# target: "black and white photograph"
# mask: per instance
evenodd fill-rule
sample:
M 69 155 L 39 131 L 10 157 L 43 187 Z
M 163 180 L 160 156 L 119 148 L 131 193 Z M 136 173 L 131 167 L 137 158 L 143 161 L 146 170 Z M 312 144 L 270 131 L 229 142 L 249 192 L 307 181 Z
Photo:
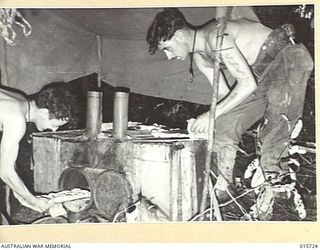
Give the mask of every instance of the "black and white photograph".
M 179 6 L 108 8 L 0 8 L 0 199 L 1 227 L 47 224 L 150 223 L 281 222 L 317 222 L 317 200 L 315 84 L 315 8 L 314 4 L 230 6 Z

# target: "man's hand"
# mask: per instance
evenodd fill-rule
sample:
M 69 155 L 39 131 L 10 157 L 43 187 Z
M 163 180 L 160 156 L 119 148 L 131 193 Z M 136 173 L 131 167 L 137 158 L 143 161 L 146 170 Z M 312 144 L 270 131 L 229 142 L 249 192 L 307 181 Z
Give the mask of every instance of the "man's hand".
M 207 133 L 208 129 L 209 121 L 209 117 L 210 111 L 208 111 L 199 116 L 190 124 L 188 124 L 188 130 L 195 134 L 200 133 Z

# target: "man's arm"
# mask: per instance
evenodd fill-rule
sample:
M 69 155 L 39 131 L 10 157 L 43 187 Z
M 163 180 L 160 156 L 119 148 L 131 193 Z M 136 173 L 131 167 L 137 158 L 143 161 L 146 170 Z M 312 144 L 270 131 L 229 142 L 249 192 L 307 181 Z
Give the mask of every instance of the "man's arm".
M 237 80 L 237 83 L 228 96 L 217 105 L 216 113 L 216 117 L 226 113 L 236 107 L 240 104 L 256 90 L 257 84 L 248 63 L 238 48 L 233 38 L 225 35 L 224 39 L 221 54 L 223 62 L 229 71 L 232 76 Z
M 15 164 L 17 157 L 19 149 L 19 143 L 25 132 L 26 128 L 25 122 L 23 118 L 18 118 L 12 119 L 9 116 L 3 124 L 3 134 L 0 149 L 0 174 L 1 178 L 13 191 L 17 199 L 24 205 L 34 210 L 41 212 L 46 211 L 49 207 L 48 202 L 43 200 L 44 199 L 39 199 L 32 195 L 26 187 L 21 179 L 17 174 L 15 170 Z
M 196 53 L 193 57 L 196 65 L 199 70 L 208 80 L 211 86 L 213 86 L 213 73 L 214 75 L 213 63 L 207 59 L 204 59 L 201 54 Z M 226 81 L 222 73 L 220 73 L 219 78 L 219 87 L 218 100 L 222 99 L 224 97 L 228 94 L 230 90 L 229 85 Z
M 237 80 L 237 83 L 231 91 L 222 101 L 217 104 L 216 111 L 216 118 L 223 114 L 224 114 L 236 107 L 240 104 L 256 90 L 257 86 L 255 79 L 247 62 L 235 43 L 233 38 L 229 36 L 224 36 L 221 54 L 223 62 L 232 76 Z M 202 133 L 207 131 L 208 127 L 209 112 L 207 112 L 197 117 L 197 118 L 190 127 L 190 131 L 197 133 Z M 222 89 L 220 88 L 226 85 L 223 77 L 220 72 L 219 85 L 219 95 L 226 88 Z M 214 70 L 208 69 L 205 70 L 207 73 L 200 69 L 200 68 L 198 69 L 206 75 L 211 84 L 213 84 L 213 77 L 210 76 L 209 72 L 211 71 L 213 76 L 213 71 Z M 210 48 L 215 51 L 216 35 L 212 33 L 210 41 Z

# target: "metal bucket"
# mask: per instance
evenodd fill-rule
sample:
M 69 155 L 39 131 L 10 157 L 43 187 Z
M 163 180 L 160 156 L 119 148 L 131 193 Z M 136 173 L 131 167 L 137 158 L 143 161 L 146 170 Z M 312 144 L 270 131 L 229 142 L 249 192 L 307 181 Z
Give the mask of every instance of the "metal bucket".
M 129 205 L 131 201 L 132 191 L 129 183 L 125 177 L 125 174 L 112 170 L 89 168 L 68 168 L 63 171 L 59 179 L 59 184 L 60 190 L 70 190 L 74 188 L 77 188 L 89 190 L 91 194 L 89 203 L 81 210 L 76 212 L 78 212 L 87 210 L 94 205 L 103 216 L 110 220 L 113 220 L 114 216 L 121 211 L 125 212 L 125 210 Z M 67 206 L 66 208 L 70 210 Z
M 71 190 L 74 188 L 78 188 L 87 190 L 91 192 L 91 194 L 89 202 L 83 207 L 76 211 L 77 212 L 85 211 L 91 207 L 92 207 L 93 203 L 94 203 L 93 196 L 95 184 L 99 175 L 100 174 L 104 171 L 106 170 L 102 169 L 86 168 L 66 168 L 61 174 L 59 180 L 59 186 L 60 190 Z M 75 212 L 69 207 L 65 205 L 66 208 L 73 212 Z
M 112 221 L 118 213 L 123 214 L 119 218 L 125 215 L 126 209 L 131 203 L 132 191 L 131 187 L 124 174 L 113 170 L 106 170 L 99 175 L 95 184 L 95 189 L 93 193 L 93 196 L 95 204 L 100 213 Z

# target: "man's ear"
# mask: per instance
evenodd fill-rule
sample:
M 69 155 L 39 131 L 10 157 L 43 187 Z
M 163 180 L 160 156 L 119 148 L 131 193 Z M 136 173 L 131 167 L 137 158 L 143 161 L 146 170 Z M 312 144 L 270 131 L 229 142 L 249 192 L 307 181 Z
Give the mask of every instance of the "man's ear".
M 178 30 L 175 32 L 175 36 L 178 41 L 180 41 L 180 42 L 184 40 L 185 35 L 183 31 L 182 30 Z

